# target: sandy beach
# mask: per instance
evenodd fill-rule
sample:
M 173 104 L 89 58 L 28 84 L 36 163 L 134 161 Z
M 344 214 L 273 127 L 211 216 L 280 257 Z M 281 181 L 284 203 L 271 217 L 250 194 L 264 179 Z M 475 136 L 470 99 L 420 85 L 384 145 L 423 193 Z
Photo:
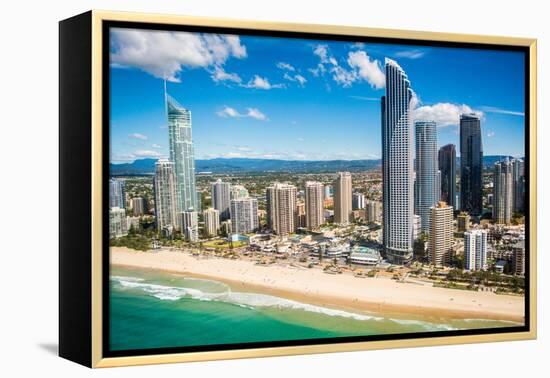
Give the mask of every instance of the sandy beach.
M 158 270 L 211 279 L 223 282 L 238 290 L 268 294 L 312 304 L 328 307 L 349 309 L 358 312 L 373 312 L 396 315 L 412 315 L 426 317 L 505 320 L 524 323 L 524 296 L 499 295 L 489 292 L 480 292 L 432 287 L 399 282 L 386 278 L 357 278 L 349 274 L 330 275 L 325 273 L 320 269 L 311 269 L 274 264 L 267 266 L 258 265 L 248 260 L 234 260 L 212 257 L 196 257 L 184 252 L 161 250 L 153 253 L 136 251 L 121 247 L 111 247 L 111 265 Z

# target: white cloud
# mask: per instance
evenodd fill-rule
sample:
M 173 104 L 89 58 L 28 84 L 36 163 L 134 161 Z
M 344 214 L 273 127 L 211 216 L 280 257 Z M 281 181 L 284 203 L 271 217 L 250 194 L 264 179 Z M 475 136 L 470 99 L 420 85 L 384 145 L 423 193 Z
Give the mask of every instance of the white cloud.
M 241 59 L 247 56 L 246 47 L 242 45 L 238 36 L 231 35 L 201 34 L 197 33 L 126 29 L 114 29 L 111 33 L 111 65 L 121 67 L 134 67 L 142 70 L 158 78 L 164 78 L 168 81 L 179 82 L 181 71 L 185 68 L 206 68 L 212 66 L 221 66 L 231 57 Z
M 238 74 L 234 73 L 227 73 L 222 66 L 215 66 L 212 72 L 211 73 L 211 78 L 216 82 L 230 81 L 236 83 L 240 83 L 243 81 L 242 80 Z
M 138 133 L 133 133 L 128 135 L 128 137 L 132 139 L 147 140 L 148 138 L 148 137 L 142 134 Z
M 371 59 L 365 51 L 361 50 L 357 50 L 349 52 L 346 60 L 347 66 L 341 65 L 335 57 L 331 55 L 330 51 L 326 45 L 317 45 L 314 49 L 313 54 L 319 57 L 319 62 L 317 66 L 308 70 L 316 77 L 322 76 L 327 72 L 332 73 L 332 79 L 338 84 L 344 87 L 351 87 L 356 81 L 367 81 L 374 89 L 382 89 L 385 85 L 385 75 L 378 60 Z
M 352 95 L 348 97 L 355 99 L 363 101 L 368 101 L 379 102 L 381 99 L 378 97 L 372 97 L 358 96 Z
M 418 59 L 424 56 L 426 53 L 425 51 L 418 49 L 413 49 L 411 50 L 406 50 L 400 51 L 394 54 L 396 56 L 394 57 L 403 58 L 414 59 Z
M 383 72 L 379 61 L 370 58 L 365 51 L 349 52 L 347 62 L 352 68 L 356 69 L 360 78 L 368 82 L 374 89 L 382 89 L 385 85 L 385 75 Z
M 248 88 L 267 90 L 269 90 L 275 88 L 283 88 L 286 86 L 283 84 L 271 84 L 267 78 L 260 77 L 259 75 L 255 75 L 253 79 L 252 79 L 246 84 L 241 86 Z
M 480 109 L 486 112 L 491 113 L 503 114 L 508 115 L 521 116 L 525 116 L 525 113 L 523 112 L 514 111 L 490 106 L 481 106 Z
M 162 148 L 162 146 L 158 144 L 152 144 L 152 148 Z
M 350 48 L 355 49 L 364 49 L 365 47 L 365 43 L 361 42 L 357 42 L 353 43 L 350 47 Z
M 287 73 L 285 73 L 283 77 L 285 77 L 283 78 L 292 82 L 297 82 L 302 88 L 307 81 L 306 78 L 299 74 L 293 75 L 291 75 Z
M 466 113 L 473 113 L 483 117 L 483 112 L 472 109 L 470 106 L 463 104 L 462 105 L 449 103 L 435 103 L 437 104 L 420 106 L 413 110 L 413 118 L 416 120 L 428 120 L 435 121 L 439 127 L 458 125 L 460 120 L 460 115 Z
M 257 108 L 247 108 L 247 113 L 241 113 L 233 108 L 228 106 L 224 106 L 224 108 L 216 113 L 219 116 L 223 118 L 242 118 L 247 117 L 262 121 L 267 121 L 268 117 Z
M 493 131 L 491 131 L 487 133 L 487 137 L 488 137 L 490 138 L 495 136 L 495 132 Z
M 130 154 L 136 158 L 158 158 L 163 157 L 163 154 L 157 151 L 149 150 L 137 150 Z
M 290 71 L 295 71 L 295 69 L 291 64 L 284 62 L 279 62 L 276 64 L 277 68 Z

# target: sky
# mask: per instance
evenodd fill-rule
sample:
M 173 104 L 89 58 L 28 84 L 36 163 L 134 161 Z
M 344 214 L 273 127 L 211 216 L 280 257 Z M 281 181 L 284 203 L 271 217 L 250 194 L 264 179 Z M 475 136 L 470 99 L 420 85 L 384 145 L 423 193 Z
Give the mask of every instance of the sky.
M 192 113 L 192 128 L 196 159 L 227 158 L 257 158 L 293 160 L 376 159 L 381 157 L 380 97 L 385 93 L 384 61 L 386 57 L 396 60 L 408 75 L 415 94 L 413 119 L 436 120 L 438 145 L 455 143 L 459 155 L 459 115 L 464 112 L 475 112 L 481 116 L 484 155 L 524 156 L 524 59 L 520 52 L 318 40 L 123 29 L 116 28 L 110 34 L 111 115 L 111 161 L 116 164 L 144 158 L 168 157 L 168 134 L 164 98 L 164 78 L 169 94 Z

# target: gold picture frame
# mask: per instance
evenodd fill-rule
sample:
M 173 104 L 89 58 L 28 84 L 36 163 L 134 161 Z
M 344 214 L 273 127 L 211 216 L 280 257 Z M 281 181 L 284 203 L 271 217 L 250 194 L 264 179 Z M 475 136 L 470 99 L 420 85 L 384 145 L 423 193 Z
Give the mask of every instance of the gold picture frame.
M 84 258 L 78 261 L 69 255 L 70 242 L 60 242 L 60 355 L 91 367 L 106 367 L 275 356 L 426 346 L 535 339 L 537 334 L 536 280 L 537 208 L 537 136 L 536 132 L 537 114 L 537 39 L 385 29 L 360 27 L 251 21 L 213 18 L 93 10 L 83 15 L 61 22 L 60 45 L 60 91 L 69 92 L 76 81 L 81 80 L 82 72 L 69 76 L 65 71 L 67 59 L 73 59 L 79 53 L 76 39 L 79 32 L 83 33 L 84 44 L 78 48 L 87 50 L 85 55 L 80 54 L 82 60 L 89 58 L 89 79 L 84 81 L 82 92 L 90 96 L 83 98 L 61 94 L 60 100 L 61 148 L 61 198 L 78 200 L 78 194 L 62 190 L 69 176 L 63 174 L 64 160 L 69 159 L 64 151 L 64 133 L 68 133 L 66 123 L 73 120 L 89 121 L 89 128 L 83 138 L 89 138 L 89 149 L 82 149 L 90 152 L 89 166 L 84 174 L 89 175 L 89 180 L 82 183 L 83 187 L 88 187 L 91 197 L 85 205 L 90 217 L 89 223 L 83 225 L 71 224 L 71 220 L 61 220 L 60 240 L 65 238 L 70 229 L 88 235 L 90 243 L 81 247 L 86 250 Z M 107 147 L 104 143 L 103 124 L 104 89 L 102 79 L 105 67 L 103 58 L 105 39 L 103 24 L 110 21 L 135 23 L 243 29 L 268 32 L 273 31 L 339 35 L 353 37 L 372 37 L 416 41 L 450 42 L 524 47 L 528 49 L 529 59 L 528 75 L 529 91 L 528 117 L 529 131 L 529 228 L 526 236 L 529 240 L 529 291 L 526 295 L 529 307 L 529 331 L 519 332 L 404 339 L 296 346 L 268 347 L 262 348 L 112 357 L 103 357 L 103 296 L 105 292 L 103 277 L 105 273 L 103 257 L 105 211 L 101 205 L 105 195 L 103 185 L 105 165 L 103 158 Z M 68 328 L 67 323 L 78 315 L 74 310 L 76 290 L 86 290 L 68 270 L 74 273 L 85 272 L 83 279 L 89 280 L 90 295 L 83 294 L 84 311 L 90 310 L 89 316 Z M 69 106 L 88 107 L 85 115 L 65 115 Z M 78 343 L 77 338 L 85 345 L 80 352 L 72 351 Z M 74 136 L 67 134 L 66 138 L 73 140 Z M 60 207 L 68 206 L 61 201 Z M 66 154 L 72 152 L 67 146 Z M 62 209 L 60 219 L 65 214 Z M 74 101 L 81 101 L 78 106 Z

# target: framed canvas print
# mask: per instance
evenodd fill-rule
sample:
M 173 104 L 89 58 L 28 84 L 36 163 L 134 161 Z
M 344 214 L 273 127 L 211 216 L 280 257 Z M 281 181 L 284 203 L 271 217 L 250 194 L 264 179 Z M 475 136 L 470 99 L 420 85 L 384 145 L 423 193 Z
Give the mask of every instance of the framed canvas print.
M 525 339 L 536 338 L 536 40 L 318 25 L 275 23 L 93 11 L 60 22 L 60 356 L 88 366 L 97 367 Z

